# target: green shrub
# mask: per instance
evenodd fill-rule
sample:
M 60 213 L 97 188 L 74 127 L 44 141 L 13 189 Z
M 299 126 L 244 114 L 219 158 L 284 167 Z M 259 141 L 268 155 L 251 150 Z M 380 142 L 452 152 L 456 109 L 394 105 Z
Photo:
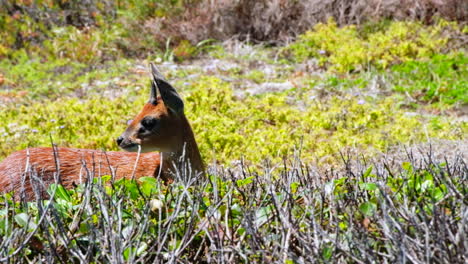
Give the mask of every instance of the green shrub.
M 432 59 L 416 61 L 414 60 L 405 62 L 401 64 L 393 66 L 389 75 L 394 85 L 394 89 L 399 92 L 407 92 L 416 100 L 431 102 L 440 102 L 448 104 L 468 104 L 468 84 L 467 80 L 468 76 L 468 70 L 466 66 L 468 63 L 468 58 L 465 54 L 460 52 L 446 55 L 442 54 L 435 55 Z
M 123 33 L 123 30 L 117 26 L 111 26 L 100 29 L 96 28 L 93 28 L 81 30 L 71 26 L 59 27 L 52 29 L 51 38 L 43 43 L 43 47 L 37 50 L 38 53 L 42 53 L 44 58 L 54 59 L 57 58 L 66 58 L 78 62 L 90 64 L 94 64 L 108 58 L 113 58 L 120 57 L 121 51 L 117 48 L 116 43 Z
M 265 162 L 265 169 L 254 172 L 244 165 L 230 166 L 226 169 L 212 169 L 209 176 L 191 184 L 186 179 L 193 177 L 182 172 L 173 184 L 166 185 L 151 176 L 134 181 L 122 179 L 112 182 L 109 174 L 102 177 L 88 164 L 84 174 L 94 179 L 69 190 L 54 184 L 47 187 L 48 200 L 21 202 L 12 199 L 11 193 L 0 197 L 0 240 L 2 244 L 0 260 L 7 259 L 13 263 L 40 262 L 45 258 L 64 262 L 101 263 L 119 259 L 126 263 L 166 262 L 170 258 L 189 263 L 203 263 L 210 259 L 215 263 L 293 263 L 297 259 L 307 263 L 353 263 L 357 261 L 364 263 L 384 263 L 403 262 L 407 259 L 424 259 L 429 262 L 442 263 L 447 260 L 453 263 L 463 263 L 465 247 L 459 240 L 466 232 L 466 166 L 461 153 L 441 163 L 431 152 L 409 153 L 406 162 L 377 161 L 368 166 L 368 161 L 349 156 L 334 170 L 324 173 L 316 172 L 316 167 L 304 164 L 296 154 L 278 164 Z
M 203 155 L 207 161 L 217 160 L 224 164 L 242 158 L 254 162 L 268 157 L 275 161 L 292 152 L 295 146 L 302 145 L 305 159 L 324 158 L 324 162 L 345 147 L 361 148 L 365 153 L 371 153 L 375 150 L 384 150 L 393 144 L 424 141 L 432 138 L 444 138 L 451 139 L 463 137 L 467 130 L 466 123 L 452 123 L 447 119 L 430 117 L 408 115 L 397 107 L 398 102 L 391 98 L 370 100 L 366 102 L 358 101 L 353 96 L 333 97 L 326 101 L 319 100 L 297 95 L 293 92 L 258 96 L 249 96 L 242 100 L 236 99 L 229 84 L 215 77 L 202 77 L 183 92 L 187 107 L 186 113 L 193 127 Z M 113 100 L 103 97 L 98 97 L 84 101 L 64 98 L 54 102 L 46 101 L 16 108 L 0 109 L 3 124 L 0 130 L 1 155 L 5 156 L 12 151 L 30 146 L 50 146 L 49 133 L 60 146 L 117 149 L 113 140 L 125 129 L 127 119 L 131 119 L 140 110 L 147 98 L 146 90 L 139 92 L 137 101 L 129 100 L 136 91 L 130 91 L 126 94 Z M 292 97 L 306 105 L 305 109 L 300 108 L 287 99 Z
M 86 94 L 100 92 L 92 82 L 102 80 L 110 81 L 115 78 L 121 77 L 124 72 L 128 72 L 128 65 L 126 60 L 109 61 L 98 66 L 93 66 L 59 55 L 50 55 L 50 59 L 46 60 L 36 54 L 29 54 L 23 49 L 14 52 L 11 56 L 11 60 L 0 60 L 0 72 L 6 80 L 2 87 L 5 90 L 0 90 L 0 96 L 9 92 L 24 92 L 26 97 L 37 102 L 43 99 L 52 100 L 69 96 L 78 96 Z M 66 50 L 73 49 L 69 46 Z M 72 56 L 78 56 L 77 53 Z M 92 56 L 88 57 L 93 60 Z M 81 50 L 77 52 L 83 53 Z
M 311 30 L 299 36 L 298 40 L 285 49 L 290 52 L 296 61 L 303 61 L 310 58 L 317 58 L 321 64 L 339 72 L 360 71 L 373 67 L 384 69 L 396 64 L 406 61 L 431 57 L 437 53 L 445 50 L 449 39 L 449 32 L 461 35 L 463 30 L 457 24 L 441 20 L 433 26 L 425 26 L 419 22 L 392 22 L 378 30 L 374 32 L 366 32 L 360 33 L 356 26 L 350 25 L 339 28 L 333 20 L 329 20 L 326 24 L 319 23 Z

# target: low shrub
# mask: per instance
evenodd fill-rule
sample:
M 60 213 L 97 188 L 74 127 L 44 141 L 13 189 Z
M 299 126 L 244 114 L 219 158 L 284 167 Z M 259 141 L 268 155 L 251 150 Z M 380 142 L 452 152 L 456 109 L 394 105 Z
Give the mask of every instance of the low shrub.
M 50 261 L 90 263 L 102 262 L 141 263 L 155 262 L 228 263 L 257 263 L 274 262 L 291 263 L 362 262 L 395 263 L 410 260 L 439 263 L 463 263 L 466 246 L 466 233 L 463 225 L 467 220 L 465 198 L 467 194 L 466 181 L 467 168 L 462 156 L 452 156 L 441 162 L 430 153 L 408 153 L 405 162 L 396 164 L 390 159 L 371 163 L 344 155 L 342 166 L 319 173 L 315 167 L 304 165 L 298 156 L 291 156 L 279 164 L 264 163 L 264 170 L 255 172 L 242 165 L 223 169 L 217 166 L 211 167 L 208 179 L 199 179 L 197 183 L 184 173 L 171 185 L 165 186 L 153 178 L 143 178 L 138 182 L 123 180 L 112 182 L 110 176 L 92 179 L 68 191 L 57 184 L 48 188 L 49 199 L 22 203 L 7 194 L 0 198 L 0 260 L 21 263 Z M 90 178 L 98 176 L 89 168 L 85 170 Z
M 262 0 L 252 1 L 248 0 L 232 1 L 188 1 L 192 4 L 187 5 L 182 15 L 177 16 L 157 17 L 148 23 L 155 28 L 154 33 L 162 39 L 188 39 L 194 44 L 202 40 L 210 38 L 225 40 L 233 37 L 254 42 L 265 42 L 274 44 L 287 42 L 319 23 L 324 23 L 330 18 L 334 19 L 341 26 L 353 24 L 359 25 L 384 19 L 419 21 L 426 24 L 433 24 L 439 17 L 452 21 L 464 22 L 468 16 L 466 5 L 462 0 L 446 0 L 437 2 L 425 0 L 408 1 L 402 0 L 395 1 L 331 0 L 288 0 L 284 1 L 272 0 Z
M 463 65 L 468 65 L 468 57 L 463 53 L 456 53 L 447 55 L 441 54 L 436 55 L 432 58 L 418 61 L 409 61 L 392 67 L 390 77 L 396 91 L 400 92 L 409 93 L 415 100 L 429 102 L 439 102 L 447 104 L 455 104 L 464 105 L 468 104 L 468 83 L 465 81 L 468 76 L 468 69 Z
M 26 102 L 37 102 L 44 99 L 53 100 L 67 96 L 71 96 L 81 98 L 97 93 L 96 88 L 103 85 L 94 85 L 94 83 L 105 82 L 112 82 L 116 88 L 119 79 L 124 72 L 128 72 L 128 62 L 124 59 L 91 65 L 80 62 L 83 59 L 77 57 L 82 55 L 94 61 L 97 60 L 88 51 L 78 50 L 71 46 L 65 47 L 61 46 L 57 48 L 67 52 L 71 52 L 70 56 L 78 58 L 77 60 L 73 60 L 60 54 L 50 54 L 49 61 L 40 56 L 28 54 L 25 50 L 20 50 L 13 52 L 11 60 L 0 60 L 0 74 L 4 74 L 4 81 L 1 85 L 0 96 L 10 93 L 19 93 L 24 95 L 20 98 Z M 41 53 L 47 53 L 44 49 Z M 86 46 L 86 44 L 80 44 L 79 45 Z M 94 50 L 100 53 L 101 51 Z
M 410 1 L 402 0 L 397 1 L 329 0 L 325 1 L 311 0 L 289 0 L 285 1 L 271 0 L 252 1 L 246 0 L 235 1 L 179 0 L 112 1 L 106 0 L 78 1 L 17 1 L 7 0 L 0 2 L 0 58 L 9 56 L 15 49 L 38 50 L 43 49 L 43 41 L 52 39 L 60 28 L 78 38 L 77 33 L 82 34 L 85 41 L 95 42 L 97 38 L 106 39 L 106 34 L 116 35 L 112 32 L 118 28 L 124 39 L 115 39 L 107 48 L 118 49 L 127 56 L 143 57 L 157 49 L 163 50 L 167 41 L 172 43 L 171 48 L 178 46 L 181 41 L 190 41 L 193 46 L 207 39 L 224 40 L 234 38 L 243 40 L 273 44 L 288 42 L 318 23 L 324 23 L 331 17 L 341 26 L 353 24 L 363 24 L 384 19 L 413 20 L 432 25 L 438 16 L 451 21 L 465 22 L 468 15 L 466 5 L 463 0 L 446 0 L 437 2 L 425 0 Z M 89 62 L 109 59 L 93 57 Z M 71 49 L 80 49 L 84 43 Z M 77 32 L 73 32 L 69 27 L 77 28 Z M 85 60 L 86 56 L 78 58 Z
M 333 96 L 323 101 L 313 97 L 307 91 L 297 92 L 272 93 L 259 96 L 248 96 L 241 100 L 236 98 L 230 84 L 215 77 L 203 77 L 183 87 L 182 92 L 187 105 L 186 114 L 193 127 L 203 155 L 208 162 L 214 159 L 226 165 L 242 156 L 253 163 L 267 157 L 277 161 L 292 152 L 295 145 L 302 144 L 305 153 L 303 159 L 321 159 L 324 163 L 345 146 L 360 149 L 369 154 L 375 151 L 381 151 L 397 143 L 426 141 L 432 138 L 461 139 L 468 129 L 465 122 L 453 122 L 445 118 L 406 114 L 404 110 L 394 107 L 399 103 L 393 98 L 359 100 L 350 95 L 341 97 Z M 98 96 L 86 101 L 62 98 L 58 101 L 45 101 L 13 108 L 0 109 L 0 114 L 5 125 L 0 128 L 1 155 L 5 156 L 15 150 L 33 146 L 50 146 L 50 133 L 58 145 L 75 147 L 116 149 L 114 140 L 125 128 L 127 121 L 133 117 L 146 101 L 147 95 L 146 90 L 127 89 L 124 93 L 114 99 Z M 140 79 L 133 84 L 138 87 L 146 87 L 147 83 Z
M 317 24 L 312 31 L 307 32 L 299 37 L 297 41 L 285 48 L 285 52 L 290 52 L 294 60 L 301 61 L 313 58 L 318 59 L 320 64 L 339 72 L 362 71 L 371 68 L 385 69 L 392 65 L 407 61 L 425 58 L 429 58 L 442 51 L 446 51 L 447 44 L 449 40 L 450 33 L 457 35 L 462 35 L 462 29 L 455 24 L 440 20 L 437 24 L 427 27 L 419 22 L 392 22 L 379 30 L 372 32 L 360 32 L 355 25 L 340 27 L 331 19 L 327 24 Z

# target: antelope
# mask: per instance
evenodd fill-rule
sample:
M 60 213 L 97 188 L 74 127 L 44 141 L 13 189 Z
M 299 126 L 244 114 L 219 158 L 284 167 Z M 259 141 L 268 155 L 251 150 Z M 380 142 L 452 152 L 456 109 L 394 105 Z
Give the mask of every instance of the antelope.
M 66 188 L 70 188 L 85 181 L 86 176 L 85 170 L 92 170 L 98 175 L 112 175 L 115 179 L 126 178 L 132 178 L 137 179 L 144 176 L 152 176 L 161 178 L 165 182 L 171 182 L 184 156 L 184 163 L 192 175 L 199 177 L 204 175 L 204 165 L 191 127 L 184 113 L 184 103 L 180 96 L 172 85 L 167 82 L 152 62 L 150 66 L 152 76 L 150 98 L 141 111 L 130 123 L 126 129 L 116 141 L 119 147 L 128 152 L 114 151 L 105 152 L 101 150 L 87 149 L 46 147 L 30 148 L 18 151 L 5 158 L 0 164 L 0 193 L 13 191 L 25 193 L 26 199 L 31 199 L 35 193 L 30 181 L 32 172 L 41 178 L 45 185 L 55 182 L 55 179 Z

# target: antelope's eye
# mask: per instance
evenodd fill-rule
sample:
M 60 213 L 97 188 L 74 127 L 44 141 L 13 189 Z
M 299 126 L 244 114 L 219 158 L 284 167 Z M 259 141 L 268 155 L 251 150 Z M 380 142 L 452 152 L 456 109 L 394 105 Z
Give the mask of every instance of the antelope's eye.
M 141 121 L 141 125 L 147 130 L 151 130 L 158 124 L 159 120 L 155 118 L 151 117 L 146 117 Z

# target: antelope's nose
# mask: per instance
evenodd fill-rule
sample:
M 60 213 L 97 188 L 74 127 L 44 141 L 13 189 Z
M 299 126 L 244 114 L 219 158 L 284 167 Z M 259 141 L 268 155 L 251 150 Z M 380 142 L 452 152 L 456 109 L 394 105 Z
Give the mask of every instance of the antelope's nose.
M 120 136 L 116 139 L 116 143 L 119 145 L 123 142 L 124 138 L 121 136 Z

